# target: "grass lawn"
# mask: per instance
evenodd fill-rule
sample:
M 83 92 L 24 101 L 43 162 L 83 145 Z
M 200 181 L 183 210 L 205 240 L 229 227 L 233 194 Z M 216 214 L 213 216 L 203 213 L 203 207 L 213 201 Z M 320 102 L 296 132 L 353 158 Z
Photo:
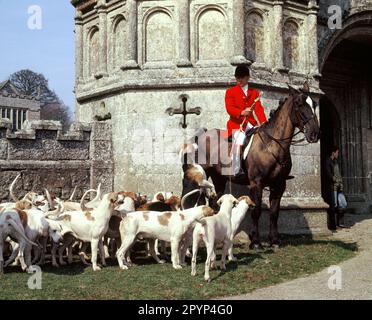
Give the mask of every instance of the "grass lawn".
M 287 236 L 283 237 L 283 246 L 279 251 L 274 252 L 268 248 L 261 252 L 250 251 L 247 245 L 241 245 L 234 248 L 234 253 L 239 261 L 228 264 L 226 273 L 219 270 L 211 271 L 212 283 L 205 283 L 203 279 L 204 272 L 205 250 L 200 250 L 198 262 L 198 274 L 195 278 L 190 275 L 191 267 L 189 266 L 179 271 L 173 270 L 170 263 L 163 265 L 156 265 L 151 258 L 138 257 L 134 261 L 139 265 L 122 272 L 115 262 L 108 261 L 110 266 L 95 274 L 90 267 L 85 267 L 78 261 L 67 267 L 53 268 L 49 263 L 43 267 L 42 282 L 42 290 L 30 290 L 27 286 L 29 275 L 20 271 L 20 267 L 9 267 L 5 269 L 5 274 L 0 276 L 0 299 L 62 299 L 66 300 L 89 299 L 205 299 L 248 293 L 253 290 L 293 279 L 320 271 L 325 268 L 351 258 L 355 256 L 357 249 L 356 245 L 325 239 L 313 239 L 304 236 L 300 237 Z

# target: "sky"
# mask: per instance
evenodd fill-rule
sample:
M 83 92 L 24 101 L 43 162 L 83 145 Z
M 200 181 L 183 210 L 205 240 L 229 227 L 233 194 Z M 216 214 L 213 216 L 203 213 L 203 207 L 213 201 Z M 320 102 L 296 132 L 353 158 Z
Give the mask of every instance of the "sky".
M 74 9 L 69 0 L 0 0 L 0 81 L 6 80 L 11 74 L 22 69 L 29 69 L 38 73 L 42 73 L 49 81 L 49 87 L 70 107 L 73 113 L 75 104 L 74 95 L 74 78 L 75 74 L 74 65 Z M 41 19 L 38 19 L 39 8 L 29 12 L 31 6 L 38 6 L 41 10 Z

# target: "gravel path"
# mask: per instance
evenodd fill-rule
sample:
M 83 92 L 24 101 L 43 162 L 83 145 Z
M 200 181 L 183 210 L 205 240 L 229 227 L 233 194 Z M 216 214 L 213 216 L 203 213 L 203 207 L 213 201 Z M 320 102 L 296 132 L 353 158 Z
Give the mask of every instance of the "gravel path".
M 224 299 L 231 300 L 309 300 L 333 300 L 337 299 L 346 300 L 368 300 L 372 299 L 372 216 L 352 215 L 347 216 L 347 222 L 353 224 L 353 228 L 340 231 L 334 234 L 334 238 L 347 242 L 357 243 L 360 251 L 356 257 L 339 265 L 342 273 L 342 286 L 341 290 L 333 290 L 329 289 L 328 284 L 329 280 L 332 275 L 328 273 L 328 268 L 316 274 L 278 285 L 256 290 L 249 294 Z

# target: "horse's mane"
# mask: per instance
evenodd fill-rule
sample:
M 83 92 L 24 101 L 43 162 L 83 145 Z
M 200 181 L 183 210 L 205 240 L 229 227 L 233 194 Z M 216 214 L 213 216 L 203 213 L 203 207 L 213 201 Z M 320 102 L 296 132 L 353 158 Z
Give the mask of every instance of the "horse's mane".
M 290 98 L 286 97 L 288 98 L 282 99 L 279 101 L 279 105 L 276 109 L 271 111 L 270 113 L 270 117 L 267 122 L 266 122 L 260 127 L 270 129 L 272 128 L 274 124 L 276 119 L 277 119 L 279 112 L 288 100 Z

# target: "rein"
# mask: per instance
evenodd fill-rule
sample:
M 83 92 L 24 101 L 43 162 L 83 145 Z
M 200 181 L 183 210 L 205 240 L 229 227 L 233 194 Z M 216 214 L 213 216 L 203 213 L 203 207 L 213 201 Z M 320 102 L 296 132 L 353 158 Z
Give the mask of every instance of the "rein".
M 283 167 L 287 166 L 289 157 L 287 157 L 282 161 L 271 151 L 269 146 L 267 146 L 261 135 L 260 129 L 262 129 L 263 133 L 270 139 L 278 144 L 283 150 L 284 151 L 286 151 L 282 144 L 283 143 L 287 141 L 290 141 L 290 145 L 305 146 L 309 144 L 309 143 L 301 145 L 299 144 L 307 140 L 304 138 L 299 140 L 293 141 L 292 141 L 294 137 L 298 136 L 300 133 L 304 133 L 305 125 L 313 119 L 315 118 L 315 114 L 314 112 L 313 116 L 305 120 L 304 121 L 302 115 L 300 112 L 300 117 L 302 129 L 300 127 L 298 132 L 287 138 L 283 138 L 279 139 L 274 137 L 270 134 L 268 132 L 264 131 L 264 128 L 260 128 L 257 133 L 262 142 L 265 146 L 268 151 L 272 154 L 277 163 Z M 292 114 L 292 113 L 294 106 L 296 110 L 296 112 L 298 108 L 295 106 L 295 101 L 294 103 L 293 101 L 290 114 Z M 298 112 L 295 113 L 297 118 L 298 120 L 299 118 Z M 293 122 L 291 118 L 292 124 Z

